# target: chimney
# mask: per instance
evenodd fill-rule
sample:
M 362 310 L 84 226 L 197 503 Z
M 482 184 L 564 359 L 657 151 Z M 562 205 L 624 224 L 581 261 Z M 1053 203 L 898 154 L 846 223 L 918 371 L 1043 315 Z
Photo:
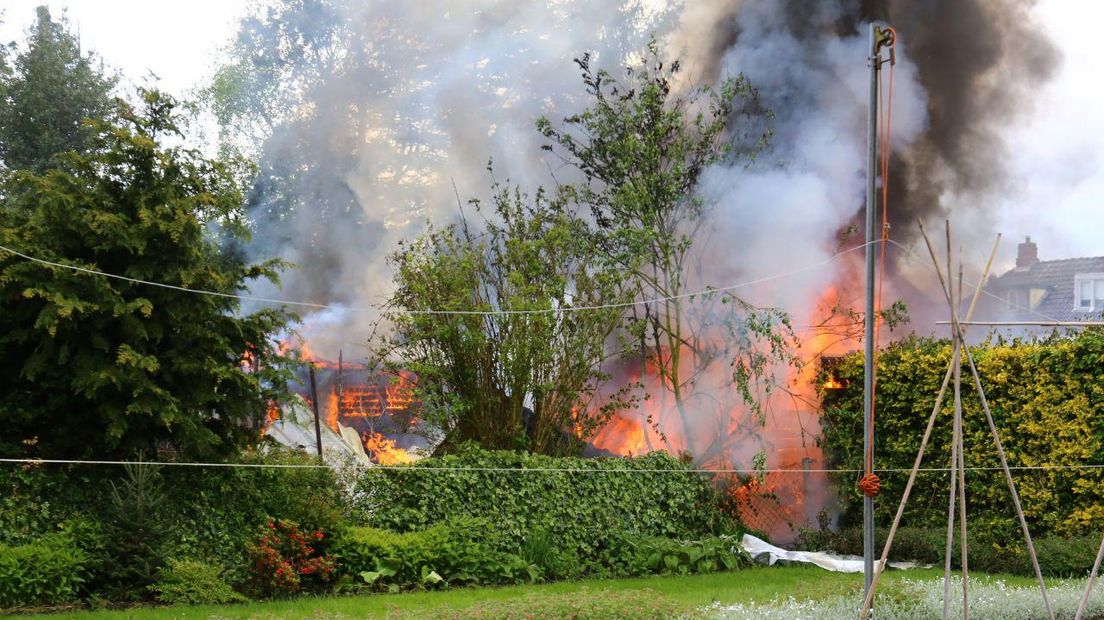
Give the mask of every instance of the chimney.
M 1039 261 L 1037 245 L 1031 241 L 1030 236 L 1026 236 L 1025 242 L 1018 244 L 1018 251 L 1016 263 L 1016 268 L 1028 267 Z

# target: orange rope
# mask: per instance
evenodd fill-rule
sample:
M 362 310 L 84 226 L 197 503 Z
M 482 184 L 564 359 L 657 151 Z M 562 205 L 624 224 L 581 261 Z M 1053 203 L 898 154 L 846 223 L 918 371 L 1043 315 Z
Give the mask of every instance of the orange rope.
M 882 183 L 882 231 L 880 247 L 879 266 L 875 306 L 874 329 L 874 355 L 872 373 L 872 383 L 870 429 L 870 435 L 872 439 L 865 455 L 864 471 L 866 475 L 859 481 L 859 486 L 863 493 L 870 497 L 876 496 L 880 487 L 878 477 L 872 473 L 875 399 L 877 384 L 877 369 L 878 345 L 880 341 L 882 298 L 883 293 L 886 251 L 889 239 L 888 207 L 889 167 L 891 148 L 892 106 L 895 63 L 891 62 L 888 79 L 887 94 L 882 105 L 882 80 L 878 84 L 880 108 L 884 105 L 884 114 L 879 114 L 880 152 L 879 166 Z M 886 27 L 892 35 L 890 47 L 896 47 L 896 31 L 890 27 Z M 882 58 L 879 52 L 878 61 Z
M 872 498 L 877 496 L 880 490 L 880 480 L 878 476 L 872 473 L 868 473 L 862 477 L 858 483 L 858 487 L 863 493 L 865 495 Z

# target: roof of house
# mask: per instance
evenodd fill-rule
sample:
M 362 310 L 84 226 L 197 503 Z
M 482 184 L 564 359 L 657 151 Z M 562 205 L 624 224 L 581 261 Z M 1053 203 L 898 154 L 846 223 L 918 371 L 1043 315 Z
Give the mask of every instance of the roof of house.
M 1001 291 L 1013 289 L 1043 289 L 1046 293 L 1031 312 L 1023 311 L 1014 313 L 1020 318 L 1037 320 L 1045 317 L 1056 320 L 1085 320 L 1098 318 L 1097 316 L 1074 311 L 1074 288 L 1076 275 L 1087 273 L 1104 273 L 1104 256 L 1042 261 L 1038 261 L 1024 267 L 1017 267 L 994 279 L 990 286 L 994 289 Z

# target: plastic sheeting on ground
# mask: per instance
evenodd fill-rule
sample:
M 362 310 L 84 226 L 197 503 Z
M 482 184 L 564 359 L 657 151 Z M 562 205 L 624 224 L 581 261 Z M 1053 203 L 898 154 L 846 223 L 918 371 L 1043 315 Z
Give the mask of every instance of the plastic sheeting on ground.
M 834 554 L 827 552 L 816 552 L 790 551 L 777 547 L 749 534 L 744 534 L 741 540 L 741 547 L 751 555 L 753 561 L 768 565 L 773 565 L 779 562 L 797 562 L 813 564 L 826 570 L 837 572 L 857 573 L 864 572 L 863 558 L 859 556 Z M 889 562 L 889 567 L 901 569 L 916 568 L 918 564 L 911 562 Z

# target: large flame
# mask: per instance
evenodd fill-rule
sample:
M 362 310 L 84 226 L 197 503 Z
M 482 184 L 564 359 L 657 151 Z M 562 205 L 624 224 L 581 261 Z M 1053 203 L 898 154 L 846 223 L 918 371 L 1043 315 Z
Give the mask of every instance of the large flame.
M 861 337 L 861 325 L 855 314 L 842 309 L 854 305 L 846 284 L 827 286 L 804 316 L 797 317 L 810 325 L 799 333 L 801 365 L 778 370 L 784 374 L 785 390 L 777 389 L 761 399 L 764 417 L 757 421 L 731 381 L 727 364 L 719 364 L 703 373 L 700 384 L 715 386 L 702 397 L 689 402 L 690 412 L 697 421 L 690 431 L 695 434 L 689 442 L 670 393 L 654 367 L 643 367 L 644 375 L 626 372 L 625 381 L 640 381 L 651 398 L 642 401 L 637 411 L 620 412 L 590 439 L 595 446 L 620 455 L 636 455 L 657 448 L 679 455 L 691 445 L 697 452 L 690 455 L 700 467 L 743 473 L 719 475 L 745 523 L 782 543 L 793 539 L 797 528 L 814 526 L 830 501 L 822 451 L 817 442 L 820 431 L 818 389 L 837 389 L 843 387 L 835 378 L 818 387 L 816 383 L 822 359 L 843 354 L 856 348 Z M 846 265 L 838 282 L 858 281 L 860 265 Z
M 362 437 L 365 449 L 375 462 L 381 465 L 404 465 L 412 463 L 413 459 L 407 451 L 396 447 L 396 442 L 383 436 L 379 433 L 365 433 Z

